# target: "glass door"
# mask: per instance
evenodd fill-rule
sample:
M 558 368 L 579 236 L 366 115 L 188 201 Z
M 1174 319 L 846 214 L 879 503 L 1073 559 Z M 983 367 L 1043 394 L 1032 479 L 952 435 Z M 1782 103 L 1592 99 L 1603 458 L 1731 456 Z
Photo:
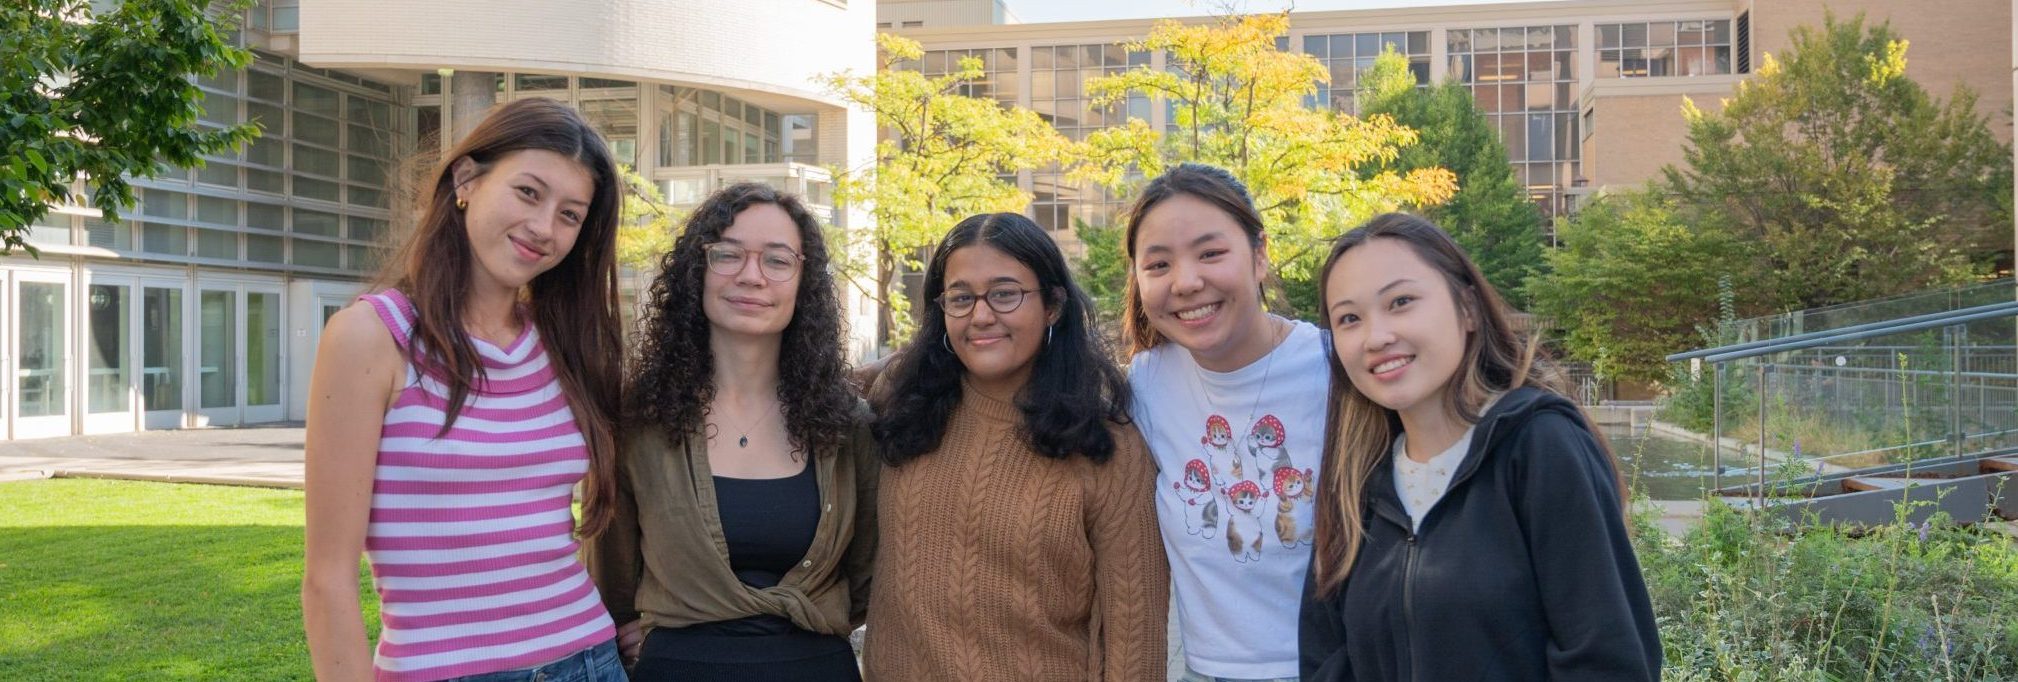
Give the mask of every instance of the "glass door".
M 197 319 L 196 386 L 199 425 L 233 425 L 283 420 L 285 408 L 285 346 L 282 291 L 278 284 L 218 282 L 198 284 L 195 315 Z
M 236 288 L 220 289 L 199 287 L 197 301 L 197 326 L 196 381 L 198 397 L 199 425 L 233 425 L 241 423 L 238 395 L 238 379 L 241 360 L 240 349 L 240 297 Z
M 84 433 L 132 432 L 137 426 L 138 388 L 136 378 L 139 303 L 134 293 L 134 279 L 93 275 L 86 291 L 85 353 L 86 357 Z
M 279 289 L 247 285 L 243 299 L 244 370 L 243 421 L 250 423 L 280 421 L 284 413 L 283 386 L 285 338 L 283 334 L 282 313 L 282 296 Z
M 71 435 L 70 393 L 69 292 L 68 274 L 27 271 L 15 271 L 11 289 L 13 329 L 7 342 L 11 347 L 12 364 L 9 380 L 13 400 L 10 411 L 14 439 Z
M 185 378 L 185 285 L 175 282 L 143 282 L 140 296 L 141 376 L 139 396 L 147 429 L 167 429 L 185 426 L 186 385 Z

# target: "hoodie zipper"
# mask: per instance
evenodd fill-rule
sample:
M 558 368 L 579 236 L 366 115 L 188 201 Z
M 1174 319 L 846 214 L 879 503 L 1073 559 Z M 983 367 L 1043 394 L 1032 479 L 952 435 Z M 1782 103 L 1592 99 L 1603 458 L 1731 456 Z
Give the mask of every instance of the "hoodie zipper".
M 1421 667 L 1418 660 L 1418 649 L 1414 645 L 1414 617 L 1413 612 L 1414 582 L 1419 551 L 1418 536 L 1411 519 L 1407 528 L 1408 533 L 1405 539 L 1404 594 L 1403 612 L 1404 616 L 1404 628 L 1409 656 L 1409 680 L 1419 680 Z M 1487 427 L 1482 439 L 1477 440 L 1480 455 L 1491 446 L 1491 438 L 1500 420 L 1495 419 Z M 1463 479 L 1453 479 L 1449 484 L 1452 489 Z M 1468 459 L 1477 459 L 1468 453 Z M 1470 468 L 1475 469 L 1478 464 L 1472 464 Z
M 1409 660 L 1410 668 L 1409 679 L 1414 680 L 1419 679 L 1420 666 L 1417 660 L 1417 648 L 1413 645 L 1414 625 L 1413 609 L 1414 581 L 1418 552 L 1417 537 L 1412 528 L 1406 539 L 1406 547 L 1404 577 L 1404 632 L 1410 641 L 1407 649 L 1410 653 Z

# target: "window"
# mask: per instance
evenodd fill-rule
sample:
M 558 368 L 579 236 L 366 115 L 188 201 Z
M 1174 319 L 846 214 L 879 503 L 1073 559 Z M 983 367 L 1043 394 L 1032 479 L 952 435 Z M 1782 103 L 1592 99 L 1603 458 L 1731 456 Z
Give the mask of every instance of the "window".
M 1567 179 L 1580 173 L 1580 113 L 1571 93 L 1575 82 L 1576 26 L 1575 25 L 1482 28 L 1448 31 L 1448 45 L 1451 75 L 1470 88 L 1482 113 L 1494 124 L 1515 170 L 1546 215 L 1559 215 L 1566 200 Z M 1619 39 L 1600 31 L 1600 41 Z
M 1718 75 L 1732 73 L 1732 49 L 1729 20 L 1689 20 L 1642 23 L 1601 24 L 1596 27 L 1599 40 L 1597 48 L 1598 76 L 1602 78 L 1621 78 Z
M 782 121 L 790 117 L 713 91 L 664 85 L 658 87 L 654 117 L 659 143 L 659 167 L 725 164 L 776 163 L 784 159 L 784 150 L 791 146 L 801 157 L 795 160 L 811 162 L 817 149 L 811 145 L 810 130 L 802 146 L 794 146 L 783 139 Z M 583 103 L 585 115 L 612 140 L 613 153 L 621 157 L 634 156 L 637 131 L 634 100 Z M 810 129 L 813 116 L 803 115 Z
M 1337 110 L 1352 113 L 1357 112 L 1354 94 L 1358 74 L 1370 67 L 1383 50 L 1390 49 L 1406 57 L 1419 85 L 1429 83 L 1430 66 L 1429 33 L 1425 31 L 1310 35 L 1303 38 L 1303 52 L 1321 61 L 1329 70 L 1329 83 L 1321 83 L 1309 106 L 1321 104 Z

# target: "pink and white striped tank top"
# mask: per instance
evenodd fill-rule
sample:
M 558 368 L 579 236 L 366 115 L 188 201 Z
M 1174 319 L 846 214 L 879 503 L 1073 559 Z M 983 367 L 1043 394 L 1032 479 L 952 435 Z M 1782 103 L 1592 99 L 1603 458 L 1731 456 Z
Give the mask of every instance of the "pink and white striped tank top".
M 535 328 L 531 324 L 507 349 L 473 338 L 488 377 L 471 394 L 452 429 L 437 438 L 447 404 L 447 387 L 409 362 L 406 385 L 385 417 L 376 464 L 366 549 L 381 607 L 382 628 L 374 662 L 377 680 L 433 680 L 523 668 L 555 660 L 614 637 L 614 625 L 579 559 L 572 532 L 571 490 L 588 470 L 588 450 Z M 410 343 L 415 317 L 413 304 L 396 289 L 360 297 L 372 306 L 403 349 Z

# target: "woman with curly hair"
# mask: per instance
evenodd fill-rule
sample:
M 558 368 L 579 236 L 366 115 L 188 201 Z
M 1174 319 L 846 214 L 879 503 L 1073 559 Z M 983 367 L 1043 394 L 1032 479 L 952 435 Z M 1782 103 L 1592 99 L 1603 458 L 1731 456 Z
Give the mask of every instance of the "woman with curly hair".
M 1057 245 L 1030 218 L 999 212 L 967 218 L 942 239 L 925 273 L 922 327 L 872 389 L 877 412 L 874 429 L 887 465 L 880 494 L 881 545 L 863 667 L 878 682 L 917 680 L 1164 680 L 1168 575 L 1151 498 L 1153 466 L 1143 440 L 1127 417 L 1130 390 L 1095 335 L 1090 299 L 1073 281 Z
M 847 635 L 863 621 L 875 542 L 874 495 L 877 468 L 862 405 L 846 382 L 840 308 L 820 227 L 797 198 L 748 182 L 718 190 L 695 210 L 650 288 L 638 340 L 640 350 L 627 382 L 613 526 L 590 549 L 590 570 L 618 624 L 622 654 L 635 662 L 632 680 L 859 680 L 859 673 Z

